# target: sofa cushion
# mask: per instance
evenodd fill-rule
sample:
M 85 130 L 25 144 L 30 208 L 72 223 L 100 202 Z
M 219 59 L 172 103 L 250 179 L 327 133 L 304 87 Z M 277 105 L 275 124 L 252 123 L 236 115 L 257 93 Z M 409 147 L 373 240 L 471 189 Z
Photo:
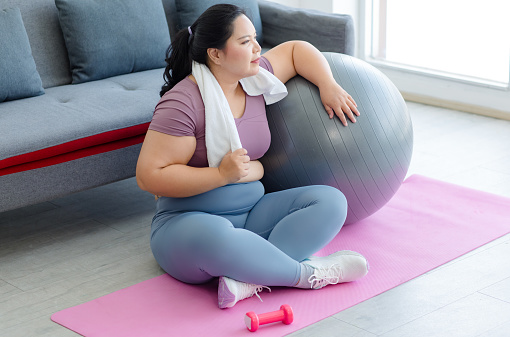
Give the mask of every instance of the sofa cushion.
M 138 71 L 164 67 L 166 51 L 170 43 L 170 38 L 164 10 L 161 0 L 55 0 L 62 29 L 69 57 L 73 80 L 73 83 L 80 83 Z
M 0 102 L 34 96 L 40 95 L 44 93 L 40 76 L 36 68 L 28 38 L 22 19 L 20 11 L 17 7 L 9 9 L 0 10 Z
M 263 41 L 262 23 L 258 5 L 257 0 L 207 0 L 199 1 L 179 0 L 175 0 L 177 15 L 177 20 L 176 25 L 178 30 L 185 28 L 188 26 L 192 25 L 201 14 L 210 7 L 214 5 L 224 3 L 236 5 L 244 9 L 254 24 L 257 34 L 257 40 L 261 45 Z
M 122 75 L 92 82 L 48 88 L 45 95 L 0 104 L 0 176 L 56 164 L 141 143 L 151 120 L 155 106 L 159 99 L 159 90 L 161 86 L 163 69 L 155 69 L 146 71 Z

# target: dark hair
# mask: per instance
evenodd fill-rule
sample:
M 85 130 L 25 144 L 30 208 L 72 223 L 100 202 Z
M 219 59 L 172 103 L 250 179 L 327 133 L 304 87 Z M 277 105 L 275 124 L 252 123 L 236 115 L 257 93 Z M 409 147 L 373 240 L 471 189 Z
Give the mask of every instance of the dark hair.
M 228 4 L 219 4 L 208 8 L 190 27 L 192 34 L 191 36 L 187 27 L 178 32 L 172 42 L 167 51 L 166 59 L 167 65 L 164 72 L 164 78 L 165 82 L 160 92 L 160 96 L 162 96 L 179 82 L 191 73 L 193 61 L 203 64 L 207 64 L 208 57 L 207 50 L 209 48 L 223 49 L 227 41 L 233 33 L 233 23 L 238 16 L 242 15 L 246 15 L 245 11 L 241 8 L 237 6 Z

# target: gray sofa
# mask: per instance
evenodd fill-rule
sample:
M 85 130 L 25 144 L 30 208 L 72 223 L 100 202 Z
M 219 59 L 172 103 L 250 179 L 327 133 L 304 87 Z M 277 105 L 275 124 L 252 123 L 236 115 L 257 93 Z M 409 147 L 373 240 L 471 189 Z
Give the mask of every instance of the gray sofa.
M 1 59 L 8 58 L 8 62 L 0 63 L 0 90 L 9 91 L 0 104 L 0 212 L 53 199 L 71 193 L 99 186 L 134 176 L 138 154 L 163 82 L 164 53 L 172 35 L 192 19 L 195 11 L 214 1 L 194 1 L 164 0 L 162 5 L 152 0 L 36 0 L 0 0 L 0 14 L 6 15 L 26 30 L 26 34 L 11 36 L 11 43 L 14 49 L 22 44 L 23 36 L 28 38 L 25 50 L 32 56 L 20 70 L 30 73 L 26 85 L 36 88 L 29 93 L 10 94 L 10 89 L 18 86 L 23 76 L 16 71 L 16 54 L 0 55 Z M 262 44 L 267 48 L 288 40 L 297 39 L 309 41 L 321 50 L 353 54 L 354 36 L 352 19 L 347 15 L 330 14 L 291 8 L 267 1 L 253 2 L 258 8 L 250 13 L 260 19 Z M 120 7 L 132 3 L 142 15 L 136 15 L 117 23 L 101 18 L 114 8 L 122 16 Z M 139 46 L 130 41 L 134 28 L 136 32 L 154 27 L 162 18 L 167 29 L 156 32 L 158 43 L 142 35 L 137 37 Z M 85 27 L 68 27 L 77 24 L 94 27 L 100 38 L 108 37 L 108 43 L 87 40 L 86 32 L 77 31 Z M 11 34 L 14 26 L 0 15 L 0 29 L 7 29 Z M 119 48 L 119 52 L 104 53 L 108 48 L 117 43 L 125 43 L 128 49 Z M 103 2 L 105 7 L 93 12 L 85 6 Z M 144 18 L 158 7 L 165 13 L 160 16 Z M 0 31 L 0 45 L 8 45 L 3 40 L 5 33 Z M 132 64 L 121 66 L 126 58 L 133 58 Z M 79 10 L 87 10 L 87 16 L 84 20 Z M 153 58 L 156 52 L 156 61 L 145 62 L 148 58 Z M 155 48 L 147 47 L 147 43 L 155 43 Z M 0 47 L 0 53 L 7 53 L 4 48 Z M 21 21 L 16 15 L 13 11 L 21 14 Z M 230 2 L 251 3 L 239 0 Z M 99 52 L 102 58 L 94 59 Z M 152 7 L 147 12 L 143 6 Z M 124 28 L 128 34 L 122 35 Z

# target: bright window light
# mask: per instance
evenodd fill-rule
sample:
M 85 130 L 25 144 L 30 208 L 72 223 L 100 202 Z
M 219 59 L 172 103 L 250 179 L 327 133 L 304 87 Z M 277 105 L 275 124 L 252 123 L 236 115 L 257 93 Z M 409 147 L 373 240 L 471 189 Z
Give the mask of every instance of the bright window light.
M 508 17 L 510 6 L 510 0 L 429 0 L 425 1 L 409 0 L 374 0 L 374 36 L 371 56 L 379 60 L 442 73 L 505 84 L 509 84 L 510 44 L 510 21 Z

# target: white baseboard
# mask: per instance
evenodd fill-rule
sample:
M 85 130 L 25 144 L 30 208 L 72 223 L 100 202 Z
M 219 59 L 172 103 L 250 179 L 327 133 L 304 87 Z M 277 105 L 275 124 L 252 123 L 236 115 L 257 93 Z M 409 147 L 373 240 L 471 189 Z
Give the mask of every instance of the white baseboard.
M 453 101 L 445 100 L 438 98 L 430 97 L 413 93 L 400 92 L 405 100 L 424 104 L 431 105 L 454 110 L 462 111 L 475 114 L 496 118 L 506 120 L 510 120 L 510 113 L 508 112 L 491 108 L 480 106 Z

